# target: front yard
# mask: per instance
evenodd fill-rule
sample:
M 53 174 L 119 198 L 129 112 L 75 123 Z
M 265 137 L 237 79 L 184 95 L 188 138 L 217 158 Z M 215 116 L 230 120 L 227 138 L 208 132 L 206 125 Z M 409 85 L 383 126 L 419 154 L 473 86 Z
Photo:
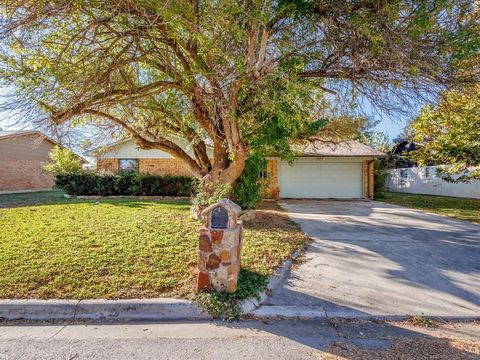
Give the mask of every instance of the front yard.
M 425 211 L 439 214 L 459 219 L 476 223 L 480 223 L 480 200 L 476 199 L 470 199 L 439 196 L 413 194 L 392 192 L 386 192 L 386 199 L 379 199 L 382 201 L 398 205 L 417 209 Z
M 18 195 L 0 195 L 0 298 L 74 298 L 78 299 L 93 298 L 189 297 L 195 293 L 195 271 L 197 259 L 197 235 L 199 223 L 189 217 L 189 201 L 178 200 L 104 199 L 100 200 L 64 199 L 61 193 L 50 192 Z M 245 234 L 242 252 L 242 268 L 266 276 L 304 242 L 306 238 L 295 224 L 289 220 L 283 212 L 270 208 L 258 211 L 256 219 L 245 224 Z

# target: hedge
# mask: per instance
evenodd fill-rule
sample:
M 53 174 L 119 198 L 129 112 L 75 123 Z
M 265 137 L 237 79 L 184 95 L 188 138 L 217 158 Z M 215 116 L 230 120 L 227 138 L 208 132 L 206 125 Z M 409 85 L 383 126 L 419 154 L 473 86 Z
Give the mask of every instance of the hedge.
M 193 195 L 197 186 L 197 180 L 191 177 L 183 176 L 164 175 L 164 176 L 137 173 L 123 174 L 117 174 L 88 171 L 84 171 L 79 173 L 57 175 L 55 179 L 55 186 L 70 195 L 95 195 L 99 196 L 120 195 L 182 196 L 189 196 Z

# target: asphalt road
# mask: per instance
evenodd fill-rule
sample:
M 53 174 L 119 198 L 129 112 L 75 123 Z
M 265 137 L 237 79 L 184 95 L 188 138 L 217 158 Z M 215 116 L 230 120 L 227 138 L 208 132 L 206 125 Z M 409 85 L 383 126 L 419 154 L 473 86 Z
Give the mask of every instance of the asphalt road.
M 0 327 L 0 359 L 135 359 L 323 359 L 334 359 L 337 351 L 343 352 L 349 346 L 357 350 L 384 351 L 399 341 L 413 342 L 435 340 L 436 342 L 431 351 L 439 351 L 438 359 L 442 359 L 442 352 L 450 360 L 457 358 L 461 359 L 476 358 L 477 351 L 480 356 L 480 324 L 450 323 L 425 329 L 423 325 L 413 326 L 409 323 L 384 323 L 360 321 L 353 322 L 329 320 L 307 321 L 280 320 L 263 322 L 254 320 L 233 323 L 211 322 L 132 323 L 75 324 L 63 323 L 43 324 L 3 323 Z M 454 348 L 446 338 L 466 340 L 470 347 L 466 350 Z M 349 351 L 348 358 L 355 359 L 355 352 Z

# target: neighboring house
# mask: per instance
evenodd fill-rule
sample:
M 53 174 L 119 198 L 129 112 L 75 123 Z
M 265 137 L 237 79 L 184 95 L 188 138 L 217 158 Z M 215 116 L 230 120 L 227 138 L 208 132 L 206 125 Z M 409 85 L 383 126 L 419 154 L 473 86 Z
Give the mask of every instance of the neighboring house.
M 389 171 L 386 183 L 387 189 L 391 191 L 418 194 L 422 194 L 459 197 L 480 199 L 480 181 L 474 179 L 468 183 L 451 183 L 444 180 L 436 174 L 436 166 L 429 166 L 425 167 L 420 167 L 393 169 Z
M 301 148 L 297 149 L 299 158 L 292 164 L 274 157 L 268 158 L 267 170 L 258 175 L 265 178 L 268 183 L 268 196 L 274 198 L 373 198 L 374 187 L 373 182 L 374 172 L 373 159 L 386 155 L 368 146 L 354 141 L 337 144 L 326 143 L 316 140 Z M 191 175 L 188 170 L 181 161 L 160 150 L 143 150 L 136 147 L 132 140 L 125 140 L 103 148 L 103 151 L 95 150 L 87 155 L 96 157 L 98 170 L 106 170 L 114 172 L 132 171 L 162 175 L 168 174 L 179 175 Z M 192 155 L 188 144 L 182 139 L 178 138 L 175 142 Z
M 392 160 L 389 162 L 396 168 L 409 168 L 417 166 L 416 163 L 409 159 L 409 153 L 417 149 L 418 145 L 411 141 L 405 140 L 401 140 L 401 141 L 393 145 L 391 150 L 388 152 L 387 157 Z
M 48 154 L 55 145 L 61 146 L 52 139 L 38 131 L 32 130 L 25 130 L 21 131 L 0 131 L 0 192 L 7 192 L 27 190 L 44 190 L 51 189 L 54 183 L 53 177 L 44 171 L 43 167 L 49 160 Z

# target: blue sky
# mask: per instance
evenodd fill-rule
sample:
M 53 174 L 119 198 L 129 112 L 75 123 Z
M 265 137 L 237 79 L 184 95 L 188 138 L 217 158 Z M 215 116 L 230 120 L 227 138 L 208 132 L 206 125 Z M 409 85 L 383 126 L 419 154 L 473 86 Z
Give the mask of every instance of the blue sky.
M 405 125 L 405 121 L 404 119 L 392 120 L 387 117 L 383 119 L 382 119 L 381 123 L 378 124 L 376 128 L 377 130 L 382 132 L 386 132 L 391 140 L 395 138 L 399 135 L 400 135 Z

